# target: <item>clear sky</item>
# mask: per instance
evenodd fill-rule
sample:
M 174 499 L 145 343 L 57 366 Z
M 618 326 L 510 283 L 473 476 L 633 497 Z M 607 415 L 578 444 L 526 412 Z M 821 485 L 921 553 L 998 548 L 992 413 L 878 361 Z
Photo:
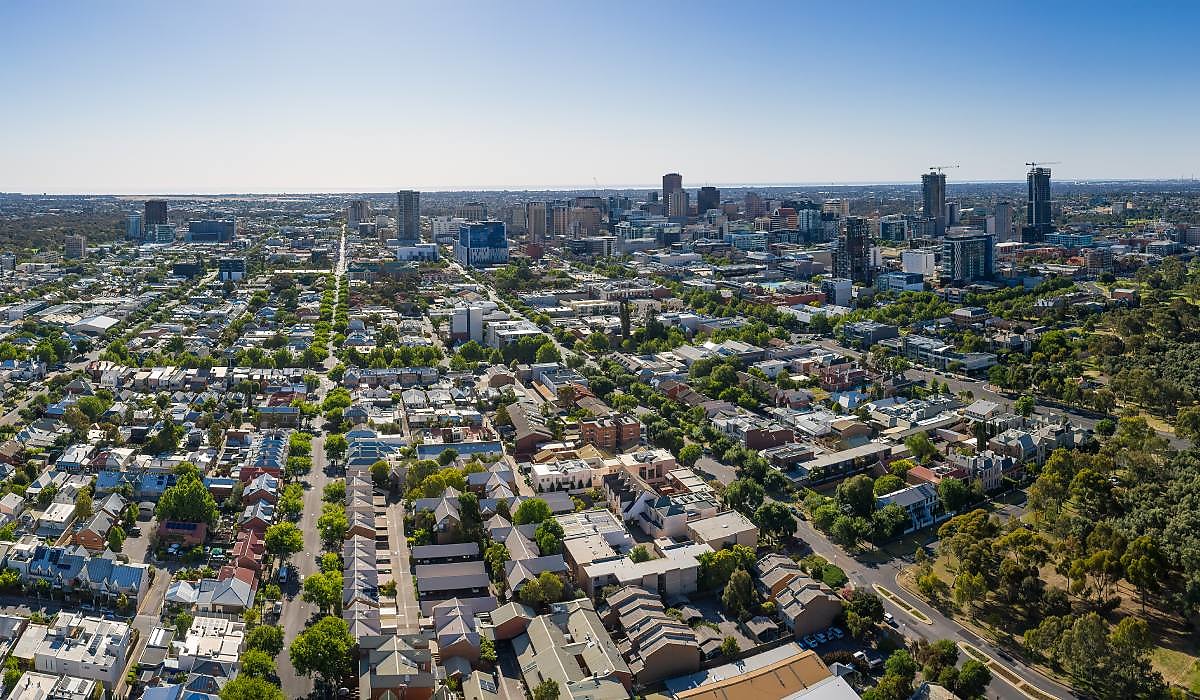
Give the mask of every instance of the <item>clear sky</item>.
M 665 171 L 681 171 L 687 188 L 705 184 L 915 181 L 929 165 L 959 163 L 950 180 L 1020 180 L 1028 160 L 1056 161 L 1055 178 L 1168 178 L 1200 174 L 1200 3 L 1002 2 L 626 2 L 266 2 L 160 2 L 1 0 L 0 5 L 0 191 L 136 193 L 177 192 L 382 191 L 401 189 L 654 185 Z

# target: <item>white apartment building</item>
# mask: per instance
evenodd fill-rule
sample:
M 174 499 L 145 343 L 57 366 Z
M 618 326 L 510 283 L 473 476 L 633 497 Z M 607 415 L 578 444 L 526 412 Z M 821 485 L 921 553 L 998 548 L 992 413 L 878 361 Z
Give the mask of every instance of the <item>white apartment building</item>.
M 44 629 L 44 637 L 38 641 L 34 655 L 34 669 L 39 672 L 95 680 L 112 692 L 122 677 L 126 668 L 131 647 L 131 628 L 127 623 L 63 611 L 50 628 L 28 628 L 36 633 Z

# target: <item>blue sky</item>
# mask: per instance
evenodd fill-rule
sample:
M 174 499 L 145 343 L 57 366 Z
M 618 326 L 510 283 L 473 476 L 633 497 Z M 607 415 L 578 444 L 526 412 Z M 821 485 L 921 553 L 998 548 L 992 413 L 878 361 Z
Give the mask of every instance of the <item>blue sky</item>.
M 143 193 L 166 192 L 387 191 L 402 188 L 604 186 L 654 184 L 667 171 L 681 171 L 686 187 L 705 184 L 911 181 L 932 164 L 962 164 L 947 175 L 957 180 L 1020 179 L 1027 160 L 1053 160 L 1057 178 L 1165 178 L 1200 174 L 1200 47 L 1200 4 L 961 2 L 871 3 L 627 2 L 52 2 L 8 0 L 0 4 L 0 175 L 2 191 Z

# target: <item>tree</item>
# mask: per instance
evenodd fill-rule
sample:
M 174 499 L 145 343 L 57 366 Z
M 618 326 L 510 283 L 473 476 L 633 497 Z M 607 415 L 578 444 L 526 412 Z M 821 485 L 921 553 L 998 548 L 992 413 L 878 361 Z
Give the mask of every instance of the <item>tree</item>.
M 546 342 L 538 348 L 535 358 L 536 362 L 541 363 L 556 362 L 560 360 L 560 354 L 552 342 Z
M 279 654 L 283 648 L 283 631 L 281 627 L 270 625 L 259 625 L 252 628 L 246 636 L 246 649 L 260 650 L 273 657 Z
M 964 571 L 957 575 L 953 585 L 954 601 L 960 605 L 967 606 L 969 611 L 974 608 L 975 603 L 982 599 L 987 594 L 987 586 L 986 581 L 981 573 L 972 574 Z
M 722 595 L 722 602 L 727 613 L 736 619 L 743 620 L 749 617 L 755 605 L 753 583 L 749 574 L 745 569 L 739 568 L 731 575 Z
M 884 607 L 879 597 L 870 591 L 856 588 L 851 594 L 846 606 L 847 610 L 855 613 L 872 622 L 882 622 L 884 614 Z
M 274 675 L 276 671 L 276 666 L 273 658 L 263 651 L 255 649 L 244 651 L 240 659 L 241 665 L 240 673 L 246 675 L 263 678 Z
M 637 545 L 630 552 L 629 558 L 635 563 L 642 563 L 650 560 L 651 556 L 644 545 Z
M 875 499 L 872 478 L 864 474 L 859 474 L 842 481 L 838 486 L 835 493 L 835 497 L 838 503 L 845 508 L 849 508 L 852 513 L 859 516 L 868 516 L 875 510 Z
M 126 538 L 124 530 L 119 526 L 115 525 L 111 527 L 107 537 L 108 548 L 114 552 L 121 552 L 123 548 L 123 543 Z
M 738 654 L 741 650 L 736 638 L 731 636 L 726 636 L 721 643 L 719 650 L 721 655 L 728 657 Z
M 729 484 L 724 493 L 724 500 L 729 507 L 750 518 L 762 503 L 766 494 L 763 488 L 758 482 L 747 479 L 738 479 Z
M 564 531 L 560 523 L 553 518 L 548 518 L 540 523 L 535 530 L 534 539 L 542 556 L 547 556 L 560 553 L 562 548 L 562 543 L 564 535 Z
M 267 551 L 284 560 L 304 549 L 303 536 L 302 532 L 295 524 L 285 521 L 267 527 L 264 537 L 264 543 Z
M 327 681 L 336 681 L 350 671 L 351 653 L 357 643 L 349 633 L 347 623 L 338 617 L 326 616 L 304 630 L 293 641 L 289 651 L 289 656 L 293 666 L 298 673 L 308 676 L 316 673 Z
M 890 503 L 872 514 L 871 521 L 875 540 L 880 541 L 889 539 L 901 533 L 911 522 L 911 518 L 905 509 L 894 503 Z
M 966 480 L 954 478 L 944 478 L 938 484 L 937 491 L 943 507 L 947 513 L 956 513 L 960 511 L 976 497 Z
M 1141 536 L 1132 541 L 1121 558 L 1121 563 L 1125 571 L 1126 578 L 1140 591 L 1143 611 L 1145 612 L 1147 593 L 1156 592 L 1160 587 L 1160 581 L 1166 569 L 1166 565 L 1162 554 L 1149 536 Z
M 835 542 L 845 547 L 853 547 L 871 534 L 872 530 L 872 524 L 863 517 L 841 515 L 835 520 L 831 528 L 831 534 Z
M 749 569 L 756 560 L 756 554 L 754 549 L 743 545 L 737 545 L 714 552 L 701 553 L 697 558 L 700 565 L 699 578 L 700 587 L 705 590 L 711 590 L 726 585 L 734 571 L 740 568 Z
M 338 479 L 326 484 L 323 491 L 323 500 L 330 503 L 344 505 L 346 501 L 346 485 L 344 480 Z
M 1035 399 L 1029 395 L 1023 395 L 1014 402 L 1014 410 L 1020 415 L 1027 418 L 1033 414 L 1036 404 Z
M 387 485 L 390 479 L 390 465 L 385 460 L 379 460 L 371 465 L 370 470 L 373 483 L 377 486 L 383 486 Z
M 687 443 L 679 452 L 678 458 L 680 462 L 686 466 L 690 467 L 694 465 L 699 458 L 703 455 L 703 450 L 697 443 Z
M 905 444 L 912 453 L 914 458 L 919 462 L 927 462 L 935 457 L 938 453 L 937 449 L 930 439 L 927 434 L 922 432 L 911 435 L 905 439 Z
M 160 497 L 156 509 L 156 514 L 159 521 L 169 520 L 198 523 L 204 522 L 211 528 L 218 522 L 219 512 L 215 500 L 198 476 L 188 471 L 179 476 L 175 485 L 167 488 Z
M 244 669 L 242 673 L 222 687 L 219 693 L 220 700 L 284 700 L 284 695 L 281 689 L 277 686 L 263 678 L 245 674 Z
M 904 479 L 892 474 L 887 474 L 876 479 L 873 485 L 873 492 L 876 497 L 895 492 L 903 488 L 905 484 Z
M 762 504 L 754 513 L 753 521 L 759 528 L 761 533 L 776 542 L 781 542 L 795 533 L 796 523 L 789 509 L 784 505 L 776 501 L 770 501 Z
M 85 489 L 77 494 L 75 505 L 75 515 L 77 519 L 84 521 L 90 518 L 93 513 L 93 498 L 90 489 Z
M 349 527 L 348 520 L 344 508 L 340 506 L 326 503 L 323 507 L 321 515 L 318 519 L 318 527 L 324 541 L 328 543 L 337 543 L 344 540 Z
M 514 518 L 513 520 L 514 524 L 519 525 L 534 523 L 540 523 L 552 517 L 552 513 L 546 502 L 537 498 L 531 498 L 521 502 L 513 514 Z
M 967 659 L 959 670 L 957 680 L 953 691 L 961 697 L 970 699 L 971 698 L 983 697 L 986 690 L 992 679 L 992 673 L 985 665 L 974 659 Z
M 327 614 L 335 609 L 340 601 L 343 583 L 343 578 L 340 571 L 322 572 L 310 575 L 304 580 L 302 597 L 304 601 L 316 604 L 323 614 Z
M 541 592 L 542 600 L 547 604 L 559 602 L 563 599 L 564 585 L 563 581 L 558 574 L 550 571 L 543 571 L 538 575 L 537 580 Z
M 492 575 L 493 581 L 498 581 L 504 579 L 505 567 L 505 563 L 510 560 L 510 554 L 507 548 L 503 543 L 497 542 L 492 542 L 487 548 L 484 553 L 484 561 Z
M 533 688 L 532 695 L 533 700 L 558 700 L 560 696 L 560 689 L 558 683 L 552 679 L 548 679 L 543 681 Z
M 335 463 L 346 455 L 348 447 L 348 442 L 344 435 L 335 433 L 326 437 L 324 445 L 324 452 L 328 460 Z
M 440 466 L 445 467 L 455 462 L 458 457 L 458 451 L 452 448 L 446 448 L 437 456 L 437 461 Z

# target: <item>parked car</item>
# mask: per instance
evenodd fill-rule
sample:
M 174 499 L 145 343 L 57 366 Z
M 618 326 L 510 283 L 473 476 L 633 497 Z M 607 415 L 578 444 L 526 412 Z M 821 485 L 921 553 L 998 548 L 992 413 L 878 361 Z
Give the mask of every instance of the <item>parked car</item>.
M 807 635 L 803 639 L 804 644 L 809 648 L 815 648 L 819 644 L 813 635 Z
M 893 615 L 890 613 L 885 612 L 883 616 L 884 622 L 890 626 L 896 627 L 896 621 Z
M 829 641 L 831 639 L 823 632 L 816 632 L 815 636 L 820 644 L 823 644 Z
M 839 639 L 844 638 L 845 634 L 843 630 L 838 627 L 834 626 L 835 627 L 830 627 L 827 631 L 831 638 Z
M 286 584 L 289 579 L 289 567 L 285 565 L 279 569 L 278 580 L 280 584 Z

